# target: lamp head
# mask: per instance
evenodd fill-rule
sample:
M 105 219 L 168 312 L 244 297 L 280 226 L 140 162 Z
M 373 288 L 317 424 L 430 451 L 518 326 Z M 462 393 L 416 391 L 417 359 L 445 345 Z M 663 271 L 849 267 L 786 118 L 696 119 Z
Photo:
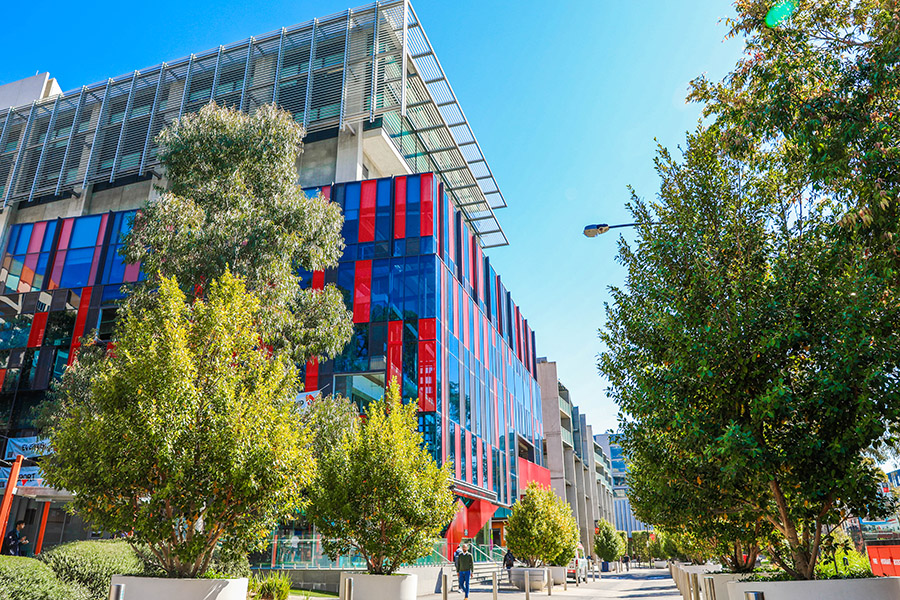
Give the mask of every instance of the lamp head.
M 605 233 L 609 231 L 610 228 L 608 224 L 603 223 L 601 224 L 595 224 L 589 225 L 584 228 L 584 236 L 592 238 Z

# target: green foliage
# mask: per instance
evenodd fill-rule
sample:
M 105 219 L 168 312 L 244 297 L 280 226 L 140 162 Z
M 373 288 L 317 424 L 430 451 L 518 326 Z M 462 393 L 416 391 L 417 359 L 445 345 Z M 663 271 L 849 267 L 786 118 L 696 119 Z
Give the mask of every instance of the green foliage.
M 560 499 L 549 487 L 544 487 L 535 482 L 530 482 L 523 497 L 513 505 L 506 530 L 506 540 L 509 548 L 518 559 L 526 562 L 530 568 L 543 564 L 553 564 L 566 565 L 574 556 L 579 537 L 577 525 L 568 504 Z
M 896 293 L 888 278 L 870 269 L 866 247 L 847 235 L 837 244 L 832 236 L 839 220 L 833 203 L 807 186 L 780 149 L 738 160 L 723 152 L 718 134 L 700 130 L 689 137 L 680 161 L 661 148 L 656 163 L 661 180 L 661 192 L 651 205 L 634 195 L 630 204 L 639 235 L 635 247 L 620 241 L 619 259 L 628 270 L 626 287 L 613 289 L 600 366 L 623 413 L 623 448 L 634 469 L 629 475 L 637 517 L 655 524 L 672 525 L 667 519 L 679 518 L 689 530 L 702 533 L 714 514 L 730 517 L 738 525 L 765 521 L 787 542 L 788 555 L 772 555 L 794 578 L 812 578 L 821 540 L 815 532 L 838 522 L 846 512 L 877 515 L 887 511 L 886 500 L 877 493 L 878 469 L 865 454 L 900 416 L 898 380 L 894 376 L 898 358 Z
M 618 533 L 613 525 L 605 520 L 600 520 L 598 524 L 594 540 L 594 553 L 604 561 L 609 562 L 614 562 L 620 559 L 624 554 L 626 550 L 626 544 L 624 539 Z
M 297 185 L 296 165 L 304 132 L 290 114 L 271 105 L 263 106 L 252 115 L 210 104 L 194 114 L 187 115 L 159 133 L 160 155 L 170 188 L 145 206 L 136 216 L 122 255 L 130 262 L 141 262 L 148 281 L 128 301 L 134 304 L 144 304 L 163 278 L 175 277 L 191 294 L 205 295 L 210 281 L 217 280 L 228 270 L 244 279 L 249 290 L 258 294 L 266 310 L 259 315 L 262 338 L 278 352 L 286 352 L 299 364 L 312 356 L 337 354 L 351 335 L 352 320 L 335 285 L 329 284 L 322 290 L 302 289 L 298 268 L 310 271 L 337 266 L 343 247 L 341 209 L 321 196 L 307 197 Z
M 248 591 L 248 597 L 257 600 L 287 600 L 290 594 L 291 588 L 291 579 L 289 575 L 281 573 L 270 573 L 263 577 L 252 576 L 249 582 Z
M 129 542 L 122 540 L 98 540 L 96 541 L 77 541 L 55 547 L 39 554 L 39 560 L 49 566 L 61 581 L 85 588 L 94 600 L 107 600 L 112 575 L 144 576 L 148 573 L 143 562 L 136 553 Z
M 705 103 L 704 110 L 733 150 L 744 151 L 763 144 L 781 144 L 790 149 L 793 161 L 814 186 L 845 202 L 844 224 L 858 226 L 869 246 L 899 264 L 897 250 L 900 216 L 900 89 L 900 7 L 895 0 L 810 0 L 796 3 L 796 12 L 773 28 L 765 24 L 765 17 L 772 4 L 771 0 L 740 0 L 734 3 L 737 15 L 729 20 L 730 35 L 745 38 L 745 55 L 719 84 L 701 77 L 694 81 L 691 98 Z
M 641 530 L 639 531 L 633 531 L 631 539 L 631 554 L 641 558 L 647 558 L 648 552 L 648 547 L 650 540 L 650 531 Z
M 350 421 L 351 426 L 337 429 L 333 446 L 323 448 L 318 458 L 318 472 L 309 492 L 310 505 L 307 513 L 322 535 L 324 551 L 332 558 L 355 551 L 364 557 L 370 574 L 391 574 L 402 564 L 412 562 L 430 552 L 433 541 L 451 520 L 456 510 L 451 491 L 448 466 L 438 467 L 418 432 L 417 404 L 413 403 L 403 406 L 396 381 L 392 381 L 384 399 L 370 403 L 364 418 Z
M 93 600 L 91 594 L 85 589 L 77 585 L 60 581 L 49 566 L 36 559 L 16 556 L 0 556 L 0 597 L 5 597 L 11 600 Z
M 210 283 L 206 299 L 187 303 L 175 280 L 166 279 L 144 311 L 127 310 L 119 324 L 116 348 L 100 364 L 87 398 L 64 405 L 64 416 L 49 432 L 55 452 L 41 463 L 50 485 L 75 492 L 74 507 L 87 521 L 107 530 L 135 531 L 169 576 L 194 577 L 206 571 L 217 543 L 224 538 L 252 540 L 299 507 L 298 490 L 310 480 L 314 465 L 294 404 L 298 379 L 294 365 L 260 347 L 260 301 L 227 271 L 220 281 Z

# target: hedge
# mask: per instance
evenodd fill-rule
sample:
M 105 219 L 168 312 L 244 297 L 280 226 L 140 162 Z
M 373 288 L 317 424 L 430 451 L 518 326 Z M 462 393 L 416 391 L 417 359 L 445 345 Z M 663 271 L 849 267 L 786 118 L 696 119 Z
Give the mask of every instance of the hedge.
M 8 598 L 8 600 L 91 600 L 92 596 L 86 589 L 78 585 L 60 581 L 49 566 L 36 559 L 18 556 L 0 556 L 0 598 Z
M 95 540 L 93 541 L 77 541 L 58 546 L 39 555 L 39 559 L 51 568 L 58 578 L 67 583 L 78 585 L 86 589 L 94 600 L 104 600 L 108 598 L 112 575 L 128 575 L 139 576 L 147 574 L 145 565 L 128 542 L 121 540 Z

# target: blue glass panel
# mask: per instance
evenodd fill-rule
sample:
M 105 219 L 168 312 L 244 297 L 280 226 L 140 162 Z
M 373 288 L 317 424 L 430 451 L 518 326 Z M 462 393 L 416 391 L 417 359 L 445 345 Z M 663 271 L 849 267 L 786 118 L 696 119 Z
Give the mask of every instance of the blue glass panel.
M 419 311 L 420 318 L 432 318 L 437 316 L 437 294 L 436 289 L 438 285 L 439 275 L 437 268 L 437 257 L 433 254 L 420 256 L 420 275 L 422 284 L 421 303 Z
M 10 228 L 10 232 L 7 247 L 4 254 L 14 254 L 18 237 L 22 227 L 22 225 L 15 225 Z
M 51 250 L 57 227 L 57 221 L 50 221 L 47 225 L 44 237 L 42 242 L 41 249 L 42 252 L 48 252 Z
M 118 253 L 118 245 L 109 249 L 107 254 L 102 283 L 111 284 L 118 284 L 124 282 L 125 264 L 124 259 Z
M 46 270 L 49 260 L 49 253 L 45 252 L 40 254 L 38 260 L 35 270 L 35 274 L 39 276 L 45 275 Z
M 404 280 L 404 259 L 391 259 L 390 292 L 390 320 L 400 320 L 403 316 L 403 308 L 404 304 L 403 300 Z
M 420 237 L 420 177 L 417 175 L 407 177 L 406 186 L 406 237 Z
M 33 228 L 33 224 L 25 224 L 21 226 L 13 254 L 26 254 L 30 239 Z
M 69 250 L 67 253 L 62 275 L 60 279 L 60 288 L 81 287 L 89 285 L 89 278 L 94 252 L 94 247 L 81 249 Z
M 371 288 L 371 321 L 387 321 L 389 316 L 388 304 L 390 281 L 390 261 L 386 259 L 381 259 L 373 261 Z
M 109 304 L 125 298 L 125 295 L 122 291 L 122 286 L 118 285 L 108 285 L 103 288 L 103 291 L 101 301 L 102 304 Z
M 360 200 L 360 183 L 356 182 L 354 183 L 349 183 L 344 186 L 344 217 L 345 221 L 343 231 L 343 235 L 346 243 L 357 243 Z
M 375 237 L 375 241 L 386 241 L 391 239 L 392 231 L 392 216 L 391 205 L 392 179 L 382 179 L 377 182 Z
M 93 215 L 91 216 L 79 217 L 74 220 L 73 228 L 69 244 L 69 248 L 81 248 L 94 247 L 97 241 L 98 233 L 102 215 Z
M 419 269 L 418 267 L 419 257 L 407 257 L 405 260 L 404 285 L 404 300 L 403 304 L 404 318 L 408 315 L 420 316 L 418 311 L 419 293 Z

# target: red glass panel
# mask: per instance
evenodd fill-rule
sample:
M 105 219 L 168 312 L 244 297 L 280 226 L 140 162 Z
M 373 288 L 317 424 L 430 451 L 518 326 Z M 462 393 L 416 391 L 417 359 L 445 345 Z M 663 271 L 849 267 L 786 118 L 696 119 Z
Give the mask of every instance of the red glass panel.
M 27 250 L 29 254 L 38 252 L 40 251 L 47 225 L 47 221 L 34 223 L 31 236 Z
M 102 216 L 100 225 L 98 229 L 97 239 L 89 277 L 88 283 L 93 284 L 95 283 L 102 250 L 102 246 L 106 232 L 109 213 L 107 213 Z
M 2 390 L 3 384 L 4 384 L 7 371 L 6 369 L 0 369 L 0 390 Z
M 354 323 L 366 323 L 370 321 L 372 260 L 356 261 L 355 273 L 353 315 Z
M 475 470 L 476 474 L 475 485 L 480 487 L 484 479 L 483 466 L 483 446 L 480 439 L 476 435 L 476 468 Z
M 462 456 L 461 451 L 461 431 L 458 425 L 455 429 L 455 439 L 452 441 L 455 445 L 455 454 L 456 458 L 455 463 L 455 477 L 458 479 L 462 479 L 461 464 L 462 460 L 461 459 Z
M 358 241 L 361 243 L 374 241 L 375 231 L 376 203 L 377 183 L 374 179 L 361 182 L 359 225 L 359 234 Z
M 434 235 L 434 208 L 433 191 L 434 187 L 433 174 L 428 173 L 420 175 L 420 235 L 423 237 L 430 237 Z
M 314 271 L 313 273 L 311 286 L 313 290 L 322 290 L 324 287 L 324 271 L 318 270 L 320 271 Z
M 464 475 L 466 481 L 470 482 L 473 480 L 475 471 L 473 468 L 472 446 L 471 439 L 472 435 L 470 431 L 465 431 L 465 447 L 463 451 L 466 457 L 465 462 L 467 467 L 466 472 Z
M 436 379 L 435 375 L 436 367 L 435 340 L 418 341 L 418 377 L 419 399 L 419 411 L 431 412 L 436 410 Z
M 68 245 L 70 240 L 74 222 L 74 218 L 68 218 L 63 221 L 60 237 L 58 248 L 60 250 L 68 249 Z
M 388 344 L 387 367 L 387 383 L 396 378 L 397 382 L 401 381 L 402 363 L 402 345 L 403 325 L 403 321 L 390 321 L 388 325 Z
M 313 391 L 318 389 L 318 380 L 319 364 L 317 358 L 314 357 L 307 361 L 306 368 L 304 386 L 305 392 Z
M 487 489 L 493 490 L 493 464 L 492 457 L 493 455 L 492 450 L 492 446 L 488 443 L 487 477 Z
M 406 235 L 405 218 L 406 220 L 406 177 L 396 177 L 394 182 L 395 186 L 394 193 L 394 239 L 403 239 Z
M 130 283 L 137 282 L 140 274 L 140 263 L 133 263 L 126 265 L 123 277 L 123 281 Z
M 330 201 L 331 200 L 331 196 L 332 186 L 328 185 L 321 188 L 321 192 L 324 197 Z
M 45 312 L 34 313 L 29 336 L 27 347 L 32 348 L 38 347 L 42 345 L 49 313 Z
M 80 338 L 83 336 L 92 293 L 92 288 L 86 286 L 82 291 L 74 329 L 69 358 L 67 364 L 71 365 L 76 355 L 76 351 L 80 345 Z
M 419 319 L 419 340 L 432 340 L 436 339 L 436 319 L 432 318 L 426 318 L 424 319 Z

